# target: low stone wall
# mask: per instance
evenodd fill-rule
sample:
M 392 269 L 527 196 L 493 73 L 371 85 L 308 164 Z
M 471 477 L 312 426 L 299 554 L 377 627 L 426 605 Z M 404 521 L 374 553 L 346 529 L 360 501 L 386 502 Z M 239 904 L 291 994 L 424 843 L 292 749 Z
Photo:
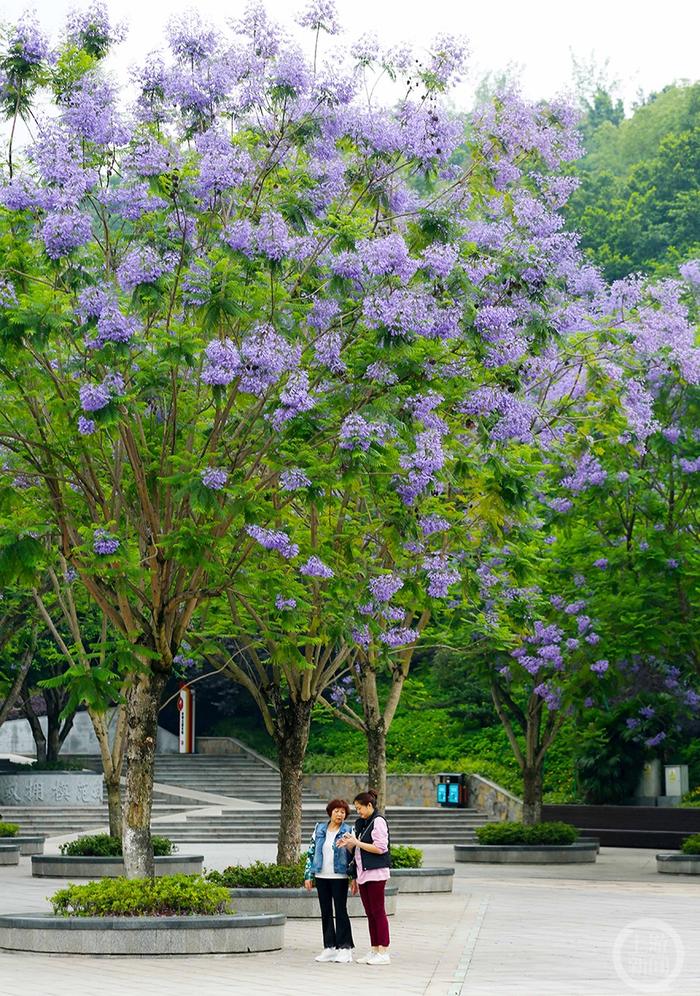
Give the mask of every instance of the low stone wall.
M 387 806 L 436 807 L 436 788 L 439 779 L 437 775 L 425 774 L 407 774 L 403 775 L 391 774 L 387 776 Z M 338 774 L 304 774 L 304 789 L 314 793 L 325 800 L 335 797 L 344 798 L 350 802 L 359 793 L 367 790 L 367 777 L 361 774 L 342 773 Z
M 320 915 L 317 895 L 315 890 L 308 891 L 303 888 L 236 888 L 228 890 L 231 896 L 230 907 L 234 912 L 254 912 L 283 913 L 290 919 L 304 919 L 309 918 L 318 919 Z M 396 911 L 398 887 L 390 882 L 385 889 L 385 908 L 388 916 L 394 915 Z M 348 895 L 348 915 L 353 918 L 364 917 L 365 913 L 360 897 Z
M 169 955 L 226 954 L 278 950 L 283 946 L 285 916 L 279 915 L 249 915 L 137 917 L 59 917 L 48 914 L 0 915 L 0 949 L 49 953 L 96 955 Z
M 15 865 L 19 864 L 20 850 L 19 845 L 15 844 L 16 845 L 5 844 L 7 845 L 0 845 L 0 865 Z
M 0 774 L 0 806 L 77 807 L 102 805 L 103 797 L 103 775 L 88 771 L 75 771 L 59 772 L 43 771 L 32 773 L 30 766 L 26 773 Z
M 521 821 L 523 809 L 522 800 L 495 783 L 478 775 L 467 775 L 469 805 L 474 808 L 486 813 L 495 821 Z
M 69 879 L 78 878 L 96 879 L 117 877 L 125 875 L 123 859 L 119 857 L 94 857 L 51 855 L 33 855 L 32 860 L 32 876 Z M 155 873 L 157 877 L 178 874 L 201 874 L 204 860 L 202 855 L 176 855 L 155 857 Z
M 675 853 L 661 854 L 656 855 L 657 872 L 664 874 L 687 875 L 700 875 L 700 855 L 687 855 L 680 852 Z
M 416 869 L 391 869 L 391 881 L 398 886 L 399 893 L 423 893 L 452 892 L 455 868 L 420 868 Z
M 45 836 L 41 835 L 17 835 L 12 837 L 0 837 L 0 847 L 6 845 L 18 845 L 22 856 L 37 855 L 43 854 L 45 840 Z
M 455 862 L 514 864 L 553 864 L 592 863 L 596 861 L 597 853 L 597 844 L 592 842 L 580 842 L 568 845 L 454 845 Z

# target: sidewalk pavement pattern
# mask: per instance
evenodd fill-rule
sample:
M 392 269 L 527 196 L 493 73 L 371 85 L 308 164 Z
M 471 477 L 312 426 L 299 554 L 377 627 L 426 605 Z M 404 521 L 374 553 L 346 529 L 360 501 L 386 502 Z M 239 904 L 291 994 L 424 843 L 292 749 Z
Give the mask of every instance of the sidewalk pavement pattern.
M 699 879 L 681 876 L 670 880 L 656 873 L 654 851 L 604 848 L 596 864 L 573 866 L 512 866 L 456 865 L 454 894 L 400 895 L 397 915 L 391 919 L 392 965 L 318 964 L 313 960 L 320 948 L 320 924 L 315 921 L 288 921 L 283 951 L 235 956 L 104 958 L 0 952 L 0 996 L 176 996 L 196 992 L 204 996 L 275 994 L 279 996 L 328 996 L 342 986 L 372 992 L 373 996 L 618 996 L 637 993 L 669 993 L 673 996 L 697 996 L 700 992 L 700 920 L 698 916 Z M 31 879 L 30 858 L 22 858 L 19 865 L 0 868 L 0 912 L 13 913 L 49 909 L 45 897 L 65 883 L 59 880 Z M 204 854 L 207 868 L 275 859 L 272 845 L 186 844 L 180 849 Z M 453 864 L 451 846 L 425 846 L 425 866 Z M 368 949 L 365 920 L 353 921 L 357 956 Z M 49 840 L 46 852 L 56 852 L 56 841 Z

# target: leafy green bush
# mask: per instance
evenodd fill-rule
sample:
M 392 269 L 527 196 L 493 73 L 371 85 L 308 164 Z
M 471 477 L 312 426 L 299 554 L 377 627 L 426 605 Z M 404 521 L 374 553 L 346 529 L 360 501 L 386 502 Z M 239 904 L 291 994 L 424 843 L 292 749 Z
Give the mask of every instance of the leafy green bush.
M 527 825 L 517 822 L 489 823 L 475 829 L 479 844 L 490 845 L 566 845 L 574 843 L 578 836 L 577 828 L 562 822 L 553 821 L 532 825 Z
M 227 912 L 229 897 L 226 889 L 199 876 L 174 875 L 151 879 L 129 879 L 124 878 L 106 879 L 81 885 L 71 885 L 56 892 L 50 899 L 54 914 L 61 916 L 156 916 L 179 915 L 213 915 Z
M 65 772 L 86 771 L 85 765 L 77 761 L 67 759 L 65 760 L 60 759 L 55 761 L 36 761 L 31 764 L 12 762 L 8 762 L 7 768 L 13 773 L 25 773 L 32 774 L 38 772 Z
M 14 837 L 20 829 L 19 825 L 14 823 L 8 822 L 0 821 L 0 837 Z
M 301 888 L 304 883 L 304 874 L 305 858 L 301 857 L 295 865 L 289 866 L 258 861 L 248 866 L 229 866 L 223 872 L 213 871 L 209 872 L 207 876 L 208 881 L 229 888 Z
M 682 797 L 681 804 L 684 807 L 700 807 L 700 786 L 698 786 L 691 790 Z
M 421 849 L 404 845 L 397 845 L 391 844 L 391 866 L 395 869 L 400 869 L 421 868 L 423 861 L 423 852 Z
M 700 854 L 700 832 L 689 836 L 683 840 L 681 847 L 681 852 L 684 854 Z
M 122 855 L 122 843 L 121 839 L 105 834 L 83 835 L 73 841 L 59 845 L 60 853 L 67 856 L 104 857 L 118 857 Z M 171 855 L 177 848 L 169 838 L 155 835 L 151 838 L 155 857 Z

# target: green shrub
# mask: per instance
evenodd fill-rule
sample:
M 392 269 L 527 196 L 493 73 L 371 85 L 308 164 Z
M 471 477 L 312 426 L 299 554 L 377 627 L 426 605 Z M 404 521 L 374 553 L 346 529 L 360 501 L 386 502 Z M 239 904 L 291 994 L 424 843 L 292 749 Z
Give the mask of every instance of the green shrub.
M 213 915 L 227 912 L 229 897 L 226 889 L 199 876 L 174 875 L 151 879 L 128 879 L 124 878 L 106 879 L 81 885 L 71 885 L 56 892 L 50 899 L 54 914 L 61 916 L 156 916 L 179 915 Z
M 304 874 L 305 858 L 301 857 L 295 865 L 289 866 L 258 861 L 248 866 L 229 866 L 222 872 L 212 871 L 206 876 L 209 881 L 228 888 L 301 888 L 304 883 Z
M 681 846 L 681 852 L 684 854 L 700 854 L 700 833 L 696 833 L 684 839 Z
M 8 768 L 13 774 L 18 773 L 53 772 L 67 772 L 86 771 L 85 765 L 77 761 L 66 759 L 67 760 L 60 759 L 55 761 L 36 761 L 30 764 L 13 762 L 8 762 Z
M 16 835 L 20 828 L 18 824 L 8 822 L 0 821 L 0 837 L 12 837 Z
M 700 786 L 696 787 L 684 795 L 681 800 L 681 805 L 684 807 L 700 807 Z
M 121 839 L 105 834 L 83 835 L 73 841 L 60 845 L 61 854 L 68 856 L 101 857 L 118 857 L 122 855 L 122 843 Z M 152 840 L 154 855 L 158 857 L 171 855 L 177 848 L 170 839 L 162 836 L 152 835 Z
M 395 869 L 400 869 L 421 868 L 423 861 L 423 852 L 421 849 L 404 845 L 395 845 L 391 844 L 391 866 Z
M 475 829 L 479 844 L 492 845 L 540 845 L 544 844 L 555 845 L 566 845 L 571 844 L 578 838 L 578 830 L 567 823 L 553 821 L 532 825 L 527 825 L 517 822 L 489 823 Z

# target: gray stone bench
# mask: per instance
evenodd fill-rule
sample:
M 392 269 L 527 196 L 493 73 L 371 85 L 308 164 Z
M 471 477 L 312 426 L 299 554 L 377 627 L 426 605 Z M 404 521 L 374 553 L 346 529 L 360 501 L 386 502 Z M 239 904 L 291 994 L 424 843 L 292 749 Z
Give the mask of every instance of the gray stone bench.
M 37 854 L 43 854 L 44 844 L 46 839 L 44 835 L 21 835 L 19 834 L 12 837 L 0 837 L 0 846 L 11 845 L 15 844 L 19 845 L 21 856 L 27 856 Z
M 452 892 L 455 868 L 439 868 L 391 869 L 391 882 L 396 884 L 400 893 L 421 893 Z
M 65 917 L 37 913 L 0 916 L 0 949 L 52 953 L 98 955 L 170 955 L 225 954 L 278 950 L 283 946 L 285 916 L 279 915 L 244 915 L 137 917 Z
M 489 863 L 548 864 L 595 863 L 598 847 L 597 841 L 581 841 L 566 845 L 482 845 L 476 844 L 454 845 L 455 861 L 460 862 Z
M 122 857 L 100 857 L 66 856 L 60 855 L 32 855 L 32 876 L 69 879 L 78 878 L 98 879 L 123 876 L 125 871 Z M 156 876 L 180 874 L 201 874 L 204 860 L 203 855 L 183 855 L 178 854 L 154 858 Z
M 664 874 L 691 875 L 700 875 L 700 854 L 684 854 L 681 852 L 665 853 L 656 855 L 657 872 Z
M 317 894 L 315 888 L 309 891 L 304 888 L 233 888 L 228 890 L 231 897 L 230 908 L 236 912 L 271 912 L 282 913 L 291 919 L 312 918 L 317 919 L 320 915 Z M 396 913 L 398 887 L 388 882 L 385 892 L 385 907 L 388 917 Z M 365 913 L 360 897 L 348 895 L 348 913 L 350 917 L 364 917 Z
M 20 852 L 20 848 L 18 844 L 2 844 L 0 847 L 0 865 L 17 865 L 19 862 Z

